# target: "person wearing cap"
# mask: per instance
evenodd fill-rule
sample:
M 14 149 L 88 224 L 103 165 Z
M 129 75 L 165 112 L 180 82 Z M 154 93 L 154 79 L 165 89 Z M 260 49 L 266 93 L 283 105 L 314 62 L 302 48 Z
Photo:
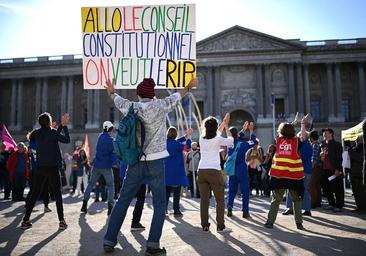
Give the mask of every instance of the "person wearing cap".
M 155 96 L 155 84 L 154 80 L 150 78 L 146 78 L 138 84 L 136 92 L 139 102 L 133 102 L 120 96 L 115 93 L 115 83 L 108 80 L 105 87 L 118 110 L 125 116 L 133 104 L 138 116 L 144 125 L 145 129 L 145 141 L 143 151 L 146 156 L 141 159 L 141 161 L 128 167 L 119 197 L 112 211 L 108 224 L 107 231 L 104 238 L 104 250 L 111 253 L 117 243 L 117 237 L 119 233 L 129 206 L 145 179 L 152 190 L 154 211 L 147 243 L 146 255 L 164 255 L 166 252 L 165 248 L 160 248 L 160 239 L 165 218 L 166 202 L 165 177 L 164 170 L 164 159 L 169 156 L 166 143 L 166 115 L 175 109 L 182 97 L 185 96 L 188 90 L 198 85 L 198 80 L 192 77 L 188 85 L 178 92 L 174 93 L 163 99 L 157 99 Z M 138 141 L 141 139 L 137 131 Z
M 117 166 L 117 160 L 116 156 L 114 152 L 113 140 L 110 134 L 114 128 L 113 124 L 109 121 L 105 121 L 103 124 L 103 132 L 99 134 L 96 147 L 96 153 L 93 162 L 93 166 L 91 172 L 91 176 L 89 180 L 88 184 L 85 190 L 81 212 L 83 213 L 87 213 L 87 203 L 90 198 L 90 194 L 92 190 L 95 186 L 97 181 L 99 180 L 100 176 L 104 177 L 108 191 L 108 208 L 107 215 L 110 215 L 112 209 L 114 204 L 114 180 L 112 170 L 112 166 Z
M 327 210 L 333 210 L 336 212 L 342 211 L 341 210 L 344 205 L 344 188 L 343 183 L 342 160 L 342 155 L 343 151 L 341 143 L 334 140 L 334 132 L 332 128 L 327 128 L 322 130 L 325 142 L 322 149 L 321 156 L 323 160 L 323 172 L 322 181 L 325 194 L 328 200 L 328 205 L 324 208 Z M 329 180 L 328 178 L 334 175 L 336 178 Z

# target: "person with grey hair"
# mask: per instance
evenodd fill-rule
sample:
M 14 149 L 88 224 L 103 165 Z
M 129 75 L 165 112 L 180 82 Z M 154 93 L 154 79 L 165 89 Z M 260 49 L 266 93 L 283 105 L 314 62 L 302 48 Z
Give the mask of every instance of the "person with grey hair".
M 356 140 L 356 145 L 349 149 L 349 154 L 351 162 L 351 168 L 350 177 L 352 189 L 356 204 L 357 209 L 356 207 L 355 211 L 360 212 L 366 210 L 366 192 L 365 188 L 362 183 L 362 178 L 363 160 L 364 148 L 363 150 L 364 145 L 363 136 L 359 135 Z

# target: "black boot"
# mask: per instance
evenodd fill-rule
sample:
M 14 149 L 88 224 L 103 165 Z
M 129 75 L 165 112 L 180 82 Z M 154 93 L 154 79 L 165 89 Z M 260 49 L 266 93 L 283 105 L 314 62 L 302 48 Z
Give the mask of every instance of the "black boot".
M 81 212 L 86 214 L 87 212 L 87 201 L 83 201 L 83 206 L 82 204 Z

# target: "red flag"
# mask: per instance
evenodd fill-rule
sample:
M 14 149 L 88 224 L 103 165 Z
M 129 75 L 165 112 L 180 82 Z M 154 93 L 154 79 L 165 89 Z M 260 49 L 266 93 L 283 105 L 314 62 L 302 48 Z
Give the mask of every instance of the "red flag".
M 85 134 L 85 138 L 83 147 L 82 148 L 85 152 L 88 159 L 90 159 L 90 149 L 88 140 L 88 136 L 89 135 Z
M 7 151 L 8 150 L 11 148 L 17 149 L 17 145 L 16 143 L 10 134 L 5 125 L 3 125 L 2 128 L 2 134 L 1 139 L 5 145 Z

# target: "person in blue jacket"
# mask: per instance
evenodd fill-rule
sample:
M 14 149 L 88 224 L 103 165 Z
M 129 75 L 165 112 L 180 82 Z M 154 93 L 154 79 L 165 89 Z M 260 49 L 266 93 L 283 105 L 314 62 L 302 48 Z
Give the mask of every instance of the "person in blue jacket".
M 239 147 L 237 154 L 235 165 L 235 173 L 233 176 L 229 176 L 229 188 L 228 211 L 227 216 L 232 218 L 232 212 L 234 200 L 237 193 L 239 183 L 241 188 L 242 198 L 242 206 L 243 218 L 249 218 L 249 179 L 248 170 L 245 158 L 247 151 L 255 145 L 254 141 L 256 141 L 256 136 L 253 134 L 254 126 L 253 122 L 250 123 L 246 121 L 243 125 L 238 137 L 238 131 L 234 126 L 229 129 L 234 139 L 234 148 L 229 149 L 228 153 L 229 157 L 234 151 L 237 146 Z M 250 140 L 245 142 L 241 142 L 240 139 L 244 138 L 244 133 L 248 128 L 250 132 Z
M 178 135 L 175 127 L 169 127 L 167 133 L 167 149 L 169 153 L 169 157 L 164 160 L 165 175 L 166 191 L 166 203 L 168 207 L 168 205 L 171 192 L 173 191 L 173 201 L 174 217 L 182 217 L 183 215 L 180 210 L 180 206 L 179 204 L 180 198 L 181 186 L 189 186 L 188 179 L 185 172 L 184 157 L 183 152 L 184 148 L 184 144 L 191 135 L 193 130 L 191 128 L 186 131 L 185 135 L 177 139 L 176 139 Z
M 307 216 L 311 216 L 311 208 L 310 185 L 310 181 L 312 173 L 312 160 L 313 150 L 312 146 L 309 141 L 308 134 L 307 132 L 305 138 L 301 138 L 301 134 L 299 132 L 298 136 L 302 142 L 302 146 L 300 148 L 300 153 L 304 169 L 304 194 L 302 202 L 302 209 L 305 211 L 301 214 Z M 287 193 L 286 203 L 286 207 L 287 207 L 286 211 L 281 214 L 285 215 L 289 215 L 294 213 L 293 208 L 293 202 L 290 193 Z
M 90 193 L 96 184 L 101 175 L 104 176 L 106 182 L 106 186 L 108 190 L 108 210 L 107 215 L 110 215 L 114 205 L 114 180 L 112 170 L 112 166 L 117 166 L 117 160 L 116 156 L 114 152 L 113 139 L 110 134 L 114 128 L 113 124 L 109 121 L 105 121 L 103 124 L 103 132 L 99 135 L 96 148 L 96 152 L 95 157 L 93 161 L 93 166 L 91 172 L 91 176 L 88 183 L 84 196 L 83 203 L 81 210 L 82 213 L 87 213 L 87 203 L 90 197 Z

